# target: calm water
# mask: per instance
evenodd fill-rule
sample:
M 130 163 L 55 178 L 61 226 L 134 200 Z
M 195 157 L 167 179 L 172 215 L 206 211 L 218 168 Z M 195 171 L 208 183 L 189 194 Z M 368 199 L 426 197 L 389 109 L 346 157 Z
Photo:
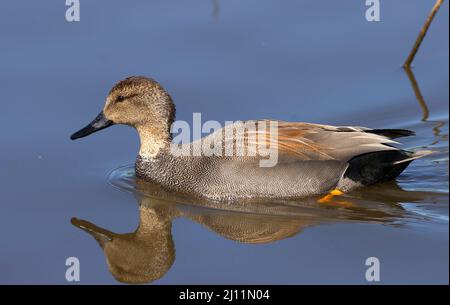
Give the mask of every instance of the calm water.
M 414 75 L 409 77 L 400 67 L 434 1 L 408 0 L 382 1 L 381 23 L 366 22 L 364 1 L 231 0 L 159 1 L 85 1 L 81 0 L 81 23 L 66 23 L 64 1 L 10 1 L 3 4 L 0 13 L 0 80 L 2 89 L 0 170 L 0 283 L 65 283 L 66 257 L 77 256 L 81 264 L 81 283 L 116 283 L 116 269 L 128 270 L 141 280 L 157 284 L 234 283 L 294 284 L 299 283 L 365 283 L 366 257 L 377 256 L 381 262 L 382 283 L 448 283 L 449 256 L 448 191 L 448 106 L 449 96 L 448 1 L 442 7 L 415 62 Z M 348 206 L 320 207 L 313 200 L 246 203 L 231 205 L 199 202 L 165 193 L 133 178 L 131 166 L 138 148 L 138 137 L 132 129 L 117 126 L 77 142 L 70 142 L 69 136 L 98 114 L 110 85 L 128 75 L 148 75 L 160 81 L 172 95 L 177 106 L 177 119 L 192 121 L 192 112 L 201 112 L 204 120 L 231 120 L 265 118 L 335 124 L 351 124 L 379 128 L 408 128 L 417 132 L 417 136 L 402 140 L 406 149 L 435 149 L 435 154 L 413 163 L 397 181 L 360 190 L 341 198 Z M 94 239 L 70 223 L 72 222 L 109 243 L 104 253 Z

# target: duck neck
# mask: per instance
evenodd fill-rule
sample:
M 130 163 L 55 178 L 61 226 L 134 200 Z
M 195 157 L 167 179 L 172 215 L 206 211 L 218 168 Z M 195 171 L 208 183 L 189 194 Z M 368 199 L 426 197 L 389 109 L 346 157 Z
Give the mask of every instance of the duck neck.
M 167 148 L 170 144 L 171 140 L 171 136 L 167 129 L 164 129 L 147 126 L 143 125 L 145 126 L 140 126 L 136 127 L 139 134 L 140 140 L 140 145 L 139 156 L 146 158 L 153 158 L 157 156 L 161 149 Z

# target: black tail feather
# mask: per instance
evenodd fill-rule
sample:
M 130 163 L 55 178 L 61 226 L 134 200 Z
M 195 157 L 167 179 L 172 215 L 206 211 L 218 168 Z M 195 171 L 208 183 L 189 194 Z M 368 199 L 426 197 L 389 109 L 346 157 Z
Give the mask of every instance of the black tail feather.
M 344 176 L 356 182 L 358 182 L 364 185 L 370 185 L 379 182 L 383 182 L 395 179 L 413 160 L 412 157 L 413 153 L 401 150 L 391 150 L 387 151 L 374 152 L 361 155 L 355 157 L 349 161 L 349 166 Z
M 415 134 L 415 132 L 413 131 L 402 129 L 370 129 L 372 130 L 367 130 L 366 132 L 384 136 L 389 138 L 392 139 L 403 137 L 412 136 L 416 135 Z

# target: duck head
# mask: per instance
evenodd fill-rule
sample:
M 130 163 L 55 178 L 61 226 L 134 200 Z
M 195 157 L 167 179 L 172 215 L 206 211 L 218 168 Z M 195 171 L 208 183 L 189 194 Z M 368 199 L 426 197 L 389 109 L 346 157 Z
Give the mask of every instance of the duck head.
M 121 124 L 131 126 L 137 129 L 141 139 L 141 153 L 144 155 L 151 155 L 156 153 L 161 147 L 171 142 L 170 128 L 175 118 L 175 108 L 170 96 L 161 85 L 152 79 L 140 76 L 134 76 L 125 79 L 117 83 L 110 91 L 106 99 L 105 106 L 98 116 L 89 124 L 71 136 L 72 140 L 79 139 L 116 124 Z

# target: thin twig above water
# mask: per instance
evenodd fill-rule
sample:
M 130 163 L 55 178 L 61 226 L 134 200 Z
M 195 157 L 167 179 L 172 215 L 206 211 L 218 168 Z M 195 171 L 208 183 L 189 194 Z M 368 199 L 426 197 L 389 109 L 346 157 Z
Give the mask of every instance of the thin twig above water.
M 421 30 L 409 55 L 404 64 L 404 67 L 410 67 L 410 66 L 414 59 L 416 54 L 418 51 L 423 40 L 426 35 L 429 28 L 433 20 L 441 5 L 443 4 L 444 0 L 437 0 L 431 12 Z

